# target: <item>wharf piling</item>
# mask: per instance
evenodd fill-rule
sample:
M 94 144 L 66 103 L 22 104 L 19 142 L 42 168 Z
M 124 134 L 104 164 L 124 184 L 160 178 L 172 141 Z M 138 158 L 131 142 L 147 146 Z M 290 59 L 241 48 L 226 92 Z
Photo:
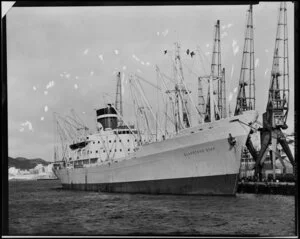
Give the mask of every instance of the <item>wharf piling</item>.
M 295 195 L 296 189 L 296 187 L 295 182 L 239 182 L 238 185 L 237 193 L 243 193 L 264 194 L 269 194 L 288 195 Z

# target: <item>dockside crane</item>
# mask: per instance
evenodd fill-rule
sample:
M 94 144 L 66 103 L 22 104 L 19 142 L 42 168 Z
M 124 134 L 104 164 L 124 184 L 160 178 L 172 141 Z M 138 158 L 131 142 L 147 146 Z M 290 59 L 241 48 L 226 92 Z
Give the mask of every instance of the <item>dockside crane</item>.
M 254 44 L 253 21 L 253 16 L 252 5 L 250 5 L 248 12 L 246 27 L 245 34 L 245 38 L 243 51 L 242 62 L 239 81 L 237 100 L 235 111 L 234 115 L 240 115 L 243 111 L 254 110 L 255 108 L 255 79 L 254 56 Z
M 253 8 L 251 4 L 248 10 L 245 32 L 244 46 L 243 51 L 241 68 L 239 80 L 238 92 L 235 111 L 234 110 L 234 115 L 239 115 L 246 111 L 251 110 L 255 110 L 255 77 L 254 54 L 254 37 L 253 14 Z M 249 154 L 250 153 L 252 157 L 256 162 L 257 158 L 257 152 L 252 143 L 251 138 L 249 133 L 246 143 L 246 147 L 242 150 L 244 151 L 243 155 Z M 243 156 L 242 160 L 243 162 Z
M 220 22 L 218 19 L 215 27 L 214 36 L 214 40 L 212 54 L 211 73 L 209 81 L 217 81 L 215 82 L 210 82 L 208 86 L 208 91 L 206 105 L 205 122 L 210 122 L 212 118 L 214 120 L 218 120 L 226 117 L 226 98 L 225 91 L 226 93 L 225 78 L 225 69 L 222 69 L 221 64 L 221 52 L 220 29 Z M 199 84 L 201 83 L 201 79 L 198 80 Z
M 261 148 L 256 161 L 255 168 L 256 174 L 261 179 L 262 166 L 265 160 L 268 151 L 270 151 L 270 157 L 273 169 L 273 179 L 276 179 L 275 166 L 276 158 L 281 158 L 278 147 L 279 143 L 286 154 L 295 171 L 295 162 L 285 136 L 282 131 L 288 127 L 286 123 L 289 109 L 289 73 L 288 50 L 288 40 L 287 17 L 287 11 L 286 2 L 279 3 L 280 4 L 277 28 L 273 60 L 267 106 L 266 111 L 263 115 L 263 126 L 260 130 L 261 136 Z

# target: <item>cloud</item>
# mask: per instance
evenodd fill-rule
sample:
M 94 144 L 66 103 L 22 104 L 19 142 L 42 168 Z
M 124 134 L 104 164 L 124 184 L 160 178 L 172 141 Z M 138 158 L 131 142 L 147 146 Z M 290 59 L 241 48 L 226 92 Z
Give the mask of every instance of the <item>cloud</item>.
M 89 50 L 88 48 L 84 50 L 83 54 L 86 55 L 88 54 Z
M 33 131 L 32 123 L 29 121 L 25 121 L 27 122 L 21 123 L 21 126 L 26 127 L 24 126 L 28 126 L 28 130 Z
M 37 90 L 36 86 L 33 86 L 33 90 L 36 91 Z
M 103 61 L 103 55 L 101 54 L 99 55 L 98 56 L 101 61 Z
M 151 64 L 148 62 L 145 64 L 148 66 Z
M 119 53 L 120 52 L 116 49 L 115 48 L 114 52 L 117 56 Z
M 48 107 L 47 104 L 44 108 L 44 111 L 47 112 L 48 111 Z
M 259 58 L 256 58 L 255 63 L 255 67 L 256 69 L 259 65 Z
M 74 84 L 74 88 L 77 89 L 78 89 L 78 85 L 76 84 Z
M 43 115 L 40 119 L 42 122 L 44 119 Z

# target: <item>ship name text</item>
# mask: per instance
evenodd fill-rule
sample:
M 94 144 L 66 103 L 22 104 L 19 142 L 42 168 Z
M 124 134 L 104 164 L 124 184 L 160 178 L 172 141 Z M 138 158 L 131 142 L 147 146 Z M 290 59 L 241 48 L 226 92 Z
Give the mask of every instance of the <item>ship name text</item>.
M 193 155 L 202 154 L 200 153 L 210 152 L 215 150 L 215 147 L 213 146 L 210 147 L 198 149 L 188 152 L 184 153 L 184 156 L 187 157 Z

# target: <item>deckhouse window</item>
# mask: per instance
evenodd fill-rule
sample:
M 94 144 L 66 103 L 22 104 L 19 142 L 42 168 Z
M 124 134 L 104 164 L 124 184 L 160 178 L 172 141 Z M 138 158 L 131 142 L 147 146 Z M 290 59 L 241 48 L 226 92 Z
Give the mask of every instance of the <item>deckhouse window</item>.
M 96 150 L 96 153 L 98 153 L 98 150 Z
M 98 141 L 98 145 L 100 142 L 101 141 Z
M 109 140 L 109 143 L 111 143 L 111 140 Z

